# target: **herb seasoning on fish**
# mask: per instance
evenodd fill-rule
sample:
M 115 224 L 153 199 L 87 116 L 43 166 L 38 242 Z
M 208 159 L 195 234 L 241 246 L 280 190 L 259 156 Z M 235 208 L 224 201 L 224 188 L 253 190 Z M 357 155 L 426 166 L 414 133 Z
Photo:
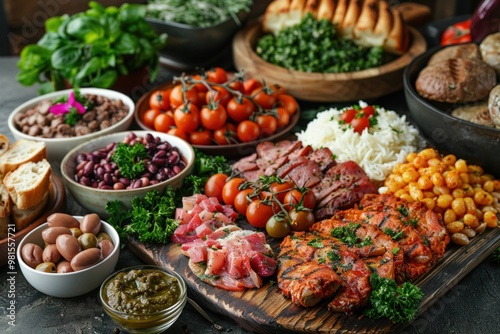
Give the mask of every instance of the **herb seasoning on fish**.
M 180 285 L 176 278 L 158 270 L 131 270 L 131 271 L 119 273 L 105 286 L 105 295 L 109 306 L 116 310 L 130 314 L 149 314 L 164 310 L 173 305 L 178 301 L 180 294 Z

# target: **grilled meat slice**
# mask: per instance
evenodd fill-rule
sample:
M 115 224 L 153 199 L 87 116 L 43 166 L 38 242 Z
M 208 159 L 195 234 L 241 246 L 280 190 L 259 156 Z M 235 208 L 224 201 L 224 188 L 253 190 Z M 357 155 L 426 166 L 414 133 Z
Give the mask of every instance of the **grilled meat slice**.
M 316 233 L 304 232 L 298 232 L 292 236 L 288 236 L 283 240 L 278 258 L 278 286 L 285 296 L 289 297 L 297 304 L 307 306 L 313 305 L 323 299 L 330 298 L 339 288 L 339 291 L 328 305 L 329 309 L 338 312 L 344 312 L 349 314 L 366 303 L 372 290 L 368 280 L 372 272 L 368 265 L 339 240 L 331 237 L 324 237 Z

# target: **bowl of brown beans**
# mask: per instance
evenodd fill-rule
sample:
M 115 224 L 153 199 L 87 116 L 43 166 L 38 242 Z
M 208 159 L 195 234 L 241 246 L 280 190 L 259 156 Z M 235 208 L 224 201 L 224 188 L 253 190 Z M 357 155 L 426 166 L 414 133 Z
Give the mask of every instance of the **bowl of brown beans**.
M 81 206 L 104 217 L 110 216 L 105 209 L 107 202 L 117 200 L 130 208 L 132 199 L 136 197 L 143 198 L 149 191 L 156 190 L 161 193 L 168 185 L 177 188 L 181 186 L 184 178 L 191 173 L 194 166 L 195 153 L 191 145 L 179 137 L 159 132 L 149 131 L 125 131 L 96 138 L 79 145 L 70 151 L 63 159 L 61 165 L 62 180 L 72 195 Z
M 135 106 L 131 98 L 126 95 L 116 91 L 98 88 L 82 88 L 78 90 L 68 89 L 39 96 L 20 105 L 9 115 L 8 126 L 15 140 L 26 139 L 46 142 L 48 161 L 59 163 L 64 156 L 76 146 L 95 137 L 127 130 L 132 124 Z

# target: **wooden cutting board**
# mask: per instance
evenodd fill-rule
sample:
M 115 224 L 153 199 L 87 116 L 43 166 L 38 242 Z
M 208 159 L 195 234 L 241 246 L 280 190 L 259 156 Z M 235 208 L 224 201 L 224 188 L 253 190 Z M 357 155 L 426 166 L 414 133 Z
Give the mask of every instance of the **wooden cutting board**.
M 305 308 L 293 305 L 278 292 L 275 284 L 269 279 L 262 288 L 249 290 L 242 292 L 233 292 L 216 288 L 201 281 L 191 272 L 188 266 L 188 258 L 181 254 L 180 246 L 173 244 L 162 245 L 142 244 L 136 239 L 129 239 L 129 246 L 134 253 L 147 263 L 158 265 L 175 271 L 184 277 L 189 290 L 190 296 L 206 309 L 219 314 L 230 317 L 243 328 L 253 332 L 266 334 L 277 333 L 375 333 L 399 332 L 408 324 L 393 324 L 387 320 L 374 320 L 363 316 L 360 312 L 350 316 L 343 314 L 329 312 L 326 307 L 328 300 L 312 308 Z M 415 282 L 422 289 L 424 296 L 419 309 L 419 314 L 423 312 L 454 286 L 466 275 L 489 255 L 495 248 L 500 246 L 500 227 L 475 237 L 467 247 L 450 246 L 442 260 L 428 273 Z M 269 242 L 277 255 L 279 248 L 279 241 L 268 237 Z M 242 227 L 247 228 L 244 223 Z

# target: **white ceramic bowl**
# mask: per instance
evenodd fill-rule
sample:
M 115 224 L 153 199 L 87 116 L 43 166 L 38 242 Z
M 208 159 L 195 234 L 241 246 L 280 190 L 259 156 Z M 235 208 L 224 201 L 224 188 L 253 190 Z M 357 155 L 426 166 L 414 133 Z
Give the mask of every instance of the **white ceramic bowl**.
M 43 224 L 33 230 L 22 239 L 17 248 L 17 260 L 23 274 L 26 279 L 34 288 L 43 293 L 51 296 L 65 298 L 79 296 L 89 292 L 99 287 L 102 283 L 114 270 L 117 263 L 120 251 L 120 239 L 118 233 L 111 225 L 104 221 L 101 221 L 102 225 L 101 230 L 107 233 L 112 239 L 114 246 L 112 253 L 105 259 L 97 264 L 89 268 L 80 271 L 68 273 L 48 273 L 36 270 L 30 267 L 22 260 L 21 251 L 24 245 L 28 243 L 34 243 L 43 246 L 42 231 L 49 227 L 47 222 Z M 83 216 L 73 216 L 80 221 Z
M 44 138 L 27 135 L 18 129 L 13 121 L 16 114 L 23 113 L 32 108 L 42 101 L 49 99 L 53 100 L 63 96 L 68 96 L 72 89 L 63 90 L 39 96 L 32 99 L 20 105 L 9 115 L 8 122 L 8 126 L 13 136 L 16 140 L 25 139 L 41 141 L 46 143 L 48 159 L 49 162 L 60 162 L 63 157 L 74 147 L 90 139 L 103 135 L 127 130 L 130 127 L 133 120 L 135 105 L 131 98 L 126 95 L 116 91 L 98 88 L 80 88 L 81 94 L 92 94 L 104 96 L 111 99 L 117 99 L 122 100 L 124 104 L 128 106 L 128 113 L 122 120 L 107 128 L 90 134 L 68 138 Z
M 126 131 L 96 138 L 79 145 L 70 151 L 64 158 L 61 164 L 61 168 L 62 180 L 73 196 L 79 204 L 90 212 L 94 212 L 105 218 L 110 216 L 105 209 L 107 201 L 120 200 L 125 206 L 130 207 L 130 203 L 133 198 L 138 197 L 143 198 L 150 190 L 157 190 L 161 193 L 167 185 L 176 188 L 181 186 L 185 176 L 189 175 L 194 167 L 194 162 L 195 154 L 191 145 L 179 137 L 159 132 L 152 131 Z M 170 143 L 173 146 L 177 147 L 185 160 L 186 166 L 179 174 L 165 181 L 152 185 L 135 189 L 113 190 L 109 190 L 99 189 L 83 185 L 74 180 L 76 165 L 75 159 L 77 155 L 83 152 L 90 152 L 102 148 L 111 143 L 121 142 L 130 132 L 134 133 L 138 136 L 143 137 L 148 133 Z

